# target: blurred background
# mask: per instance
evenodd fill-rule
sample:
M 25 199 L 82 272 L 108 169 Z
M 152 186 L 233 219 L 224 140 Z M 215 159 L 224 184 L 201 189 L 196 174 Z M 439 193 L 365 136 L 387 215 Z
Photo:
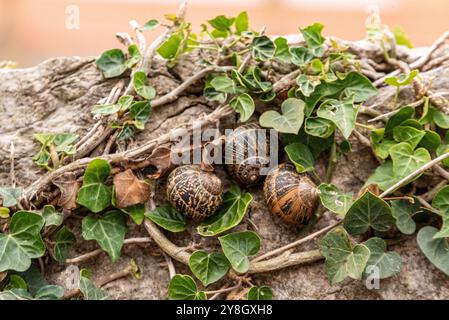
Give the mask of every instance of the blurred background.
M 163 15 L 167 13 L 176 13 L 179 0 L 0 0 L 0 61 L 5 60 L 17 61 L 20 67 L 31 66 L 51 57 L 65 55 L 96 56 L 108 49 L 119 46 L 114 33 L 121 31 L 132 32 L 127 22 L 133 18 L 142 24 L 151 19 L 163 20 Z M 190 0 L 186 19 L 198 30 L 200 24 L 220 14 L 234 16 L 245 9 L 248 13 L 251 27 L 258 31 L 265 24 L 268 34 L 281 34 L 298 33 L 298 26 L 305 26 L 314 22 L 322 22 L 325 26 L 325 34 L 352 40 L 362 39 L 365 34 L 365 23 L 368 13 L 377 7 L 384 23 L 391 26 L 400 25 L 415 46 L 430 45 L 440 34 L 449 29 L 449 1 L 445 0 L 276 0 Z M 160 29 L 148 34 L 149 41 L 156 36 Z

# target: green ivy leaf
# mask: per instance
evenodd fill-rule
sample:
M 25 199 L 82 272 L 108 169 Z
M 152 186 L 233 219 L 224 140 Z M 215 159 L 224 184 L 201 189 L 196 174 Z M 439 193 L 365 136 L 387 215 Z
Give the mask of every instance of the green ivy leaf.
M 386 202 L 369 191 L 366 191 L 360 198 L 355 201 L 347 212 L 344 221 L 344 228 L 352 235 L 359 235 L 365 233 L 370 228 L 382 232 L 388 231 L 390 227 L 395 221 L 392 215 L 392 210 Z
M 436 109 L 432 108 L 429 109 L 429 110 L 432 114 L 432 118 L 436 125 L 441 128 L 445 129 L 449 129 L 449 115 L 447 115 L 444 113 Z
M 189 266 L 194 275 L 206 286 L 219 280 L 228 272 L 230 266 L 229 263 L 223 254 L 214 252 L 209 254 L 203 251 L 196 251 L 190 256 L 189 261 Z
M 419 211 L 420 207 L 420 203 L 416 200 L 414 204 L 407 200 L 394 200 L 390 202 L 393 216 L 396 220 L 396 225 L 399 231 L 405 234 L 410 235 L 414 233 L 416 229 L 416 225 L 412 217 Z
M 215 19 L 208 20 L 208 23 L 214 28 L 219 31 L 229 31 L 235 20 L 234 18 L 227 18 L 227 17 L 223 15 L 220 15 L 214 18 Z
M 291 62 L 296 65 L 302 67 L 303 67 L 308 63 L 313 60 L 314 56 L 314 55 L 308 48 L 302 47 L 293 47 L 289 49 L 289 51 L 291 58 Z
M 299 88 L 298 90 L 306 97 L 308 97 L 313 93 L 315 89 L 321 82 L 317 79 L 313 79 L 306 75 L 302 74 L 297 77 L 296 82 Z
M 248 256 L 254 255 L 259 251 L 260 247 L 260 240 L 259 236 L 255 233 L 250 231 L 244 232 L 237 232 L 226 235 L 218 238 L 222 247 L 224 254 L 231 264 L 233 269 L 239 273 L 245 273 L 249 268 L 249 261 Z
M 236 112 L 240 114 L 240 122 L 246 122 L 251 117 L 254 112 L 255 108 L 255 105 L 253 100 L 251 96 L 245 93 L 243 93 L 237 96 L 236 96 L 230 101 L 230 105 Z
M 365 184 L 366 185 L 373 184 L 377 184 L 381 190 L 386 190 L 393 185 L 399 181 L 397 177 L 393 174 L 393 164 L 391 160 L 387 160 L 381 165 L 377 167 L 375 171 L 368 179 Z
M 168 60 L 175 58 L 177 54 L 181 44 L 183 41 L 183 36 L 181 32 L 177 33 L 175 33 L 170 36 L 166 41 L 161 44 L 157 50 L 158 54 L 162 56 L 164 58 Z
M 19 187 L 19 188 L 4 187 L 0 187 L 0 195 L 2 199 L 2 205 L 5 207 L 12 207 L 16 205 L 17 205 L 17 201 L 22 195 L 23 189 Z
M 64 217 L 62 213 L 57 211 L 56 210 L 53 205 L 47 205 L 43 207 L 42 215 L 45 220 L 45 225 L 46 227 L 51 226 L 59 226 L 62 224 Z
M 339 129 L 342 133 L 347 140 L 355 127 L 356 119 L 359 108 L 354 106 L 353 100 L 346 100 L 342 101 L 338 100 L 330 99 L 323 102 L 319 108 L 317 114 L 320 117 L 328 120 L 334 122 Z
M 441 215 L 443 224 L 440 231 L 434 235 L 434 239 L 441 238 L 449 238 L 449 186 L 445 186 L 437 193 L 432 201 L 432 206 L 439 210 Z
M 112 262 L 118 261 L 121 249 L 127 229 L 125 216 L 118 210 L 113 211 L 110 211 L 100 217 L 89 215 L 82 220 L 82 235 L 85 240 L 95 240 L 103 250 L 107 252 Z
M 110 206 L 112 197 L 112 188 L 104 184 L 105 179 L 109 176 L 111 168 L 107 161 L 100 159 L 95 159 L 90 162 L 87 167 L 84 174 L 83 184 L 78 192 L 76 202 L 91 210 L 92 212 L 97 213 Z
M 21 272 L 27 270 L 31 264 L 31 259 L 41 257 L 45 252 L 45 245 L 41 237 L 40 232 L 45 223 L 44 219 L 41 215 L 31 212 L 23 211 L 19 211 L 12 216 L 8 234 L 4 233 L 0 233 L 0 272 L 8 270 L 13 270 Z
M 18 275 L 14 274 L 9 275 L 9 280 L 7 285 L 2 289 L 4 290 L 8 290 L 16 288 L 17 289 L 21 289 L 28 290 L 28 288 L 26 282 L 23 278 Z
M 431 226 L 425 226 L 418 232 L 417 239 L 418 245 L 421 250 L 429 261 L 436 267 L 444 273 L 449 276 L 449 245 L 446 238 L 434 238 L 438 231 L 439 230 Z
M 63 263 L 68 257 L 71 246 L 76 243 L 76 238 L 74 234 L 65 226 L 63 226 L 55 235 L 54 241 L 55 243 L 54 250 L 54 254 L 57 261 Z
M 413 48 L 413 45 L 410 40 L 400 26 L 394 26 L 392 30 L 393 33 L 395 38 L 396 44 L 405 46 L 410 49 Z
M 276 48 L 274 56 L 276 59 L 284 63 L 290 63 L 292 58 L 288 44 L 288 40 L 282 37 L 279 37 L 274 40 L 274 43 Z
M 252 286 L 247 295 L 247 299 L 250 300 L 272 300 L 273 296 L 273 293 L 271 288 L 267 286 L 259 286 L 261 287 Z
M 168 296 L 169 300 L 206 300 L 206 296 L 204 292 L 199 292 L 197 286 L 191 276 L 178 274 L 171 279 L 168 290 Z
M 130 108 L 130 114 L 131 116 L 134 120 L 134 124 L 139 130 L 143 130 L 144 128 L 145 123 L 149 120 L 151 113 L 152 110 L 150 101 L 140 101 L 132 104 Z
M 145 205 L 143 204 L 138 204 L 126 208 L 120 209 L 122 211 L 129 215 L 134 222 L 138 225 L 141 225 L 145 217 Z
M 129 58 L 126 62 L 126 66 L 129 68 L 132 68 L 141 60 L 142 56 L 137 45 L 135 44 L 131 44 L 128 48 Z
M 323 206 L 331 211 L 336 213 L 341 216 L 344 217 L 351 206 L 353 202 L 353 193 L 344 193 L 338 189 L 335 185 L 331 184 L 319 184 L 320 198 L 321 202 Z
M 48 285 L 41 287 L 37 292 L 34 298 L 34 299 L 41 300 L 58 300 L 62 298 L 64 294 L 64 290 L 65 289 L 60 286 L 54 285 Z
M 226 93 L 220 92 L 219 92 L 212 87 L 210 86 L 208 87 L 206 86 L 203 91 L 203 95 L 207 100 L 212 101 L 217 101 L 222 104 L 226 101 L 227 95 Z
M 152 19 L 145 23 L 140 29 L 142 32 L 149 31 L 150 31 L 158 27 L 160 24 L 158 20 Z
M 150 212 L 146 213 L 146 217 L 161 227 L 169 231 L 174 232 L 181 232 L 185 230 L 187 224 L 185 216 L 172 207 L 168 205 L 169 206 L 159 207 Z
M 232 185 L 223 197 L 223 202 L 217 213 L 203 222 L 198 227 L 198 233 L 204 236 L 214 236 L 224 232 L 238 225 L 244 217 L 253 198 L 249 192 L 243 194 L 237 185 Z
M 427 150 L 423 148 L 419 148 L 413 151 L 412 147 L 407 143 L 403 142 L 398 144 L 391 147 L 389 151 L 393 162 L 393 170 L 395 177 L 400 178 L 406 177 L 406 176 L 415 171 L 425 164 L 431 160 L 430 154 Z
M 398 126 L 393 129 L 393 135 L 394 139 L 398 142 L 405 142 L 409 143 L 413 150 L 414 149 L 415 149 L 426 134 L 427 133 L 423 130 L 419 130 L 415 128 L 401 125 L 402 126 Z
M 434 151 L 438 149 L 438 148 L 441 144 L 441 138 L 437 132 L 429 130 L 424 130 L 425 134 L 423 138 L 421 140 L 418 146 L 426 149 L 430 151 Z
M 82 271 L 81 270 L 81 275 L 79 283 L 79 288 L 84 298 L 84 300 L 111 300 L 111 298 L 105 291 L 101 289 L 96 287 L 93 283 L 88 277 L 84 276 Z
M 265 112 L 260 116 L 259 121 L 260 125 L 264 127 L 270 127 L 275 129 L 279 132 L 286 133 L 290 133 L 297 134 L 301 127 L 304 120 L 304 109 L 305 105 L 303 101 L 295 98 L 288 98 L 281 104 L 282 115 L 277 112 L 278 111 L 270 110 Z
M 392 138 L 393 136 L 393 131 L 395 127 L 400 125 L 405 121 L 409 119 L 413 116 L 414 110 L 414 108 L 410 107 L 403 107 L 395 114 L 389 118 L 385 126 L 385 138 Z
M 120 110 L 121 108 L 122 107 L 118 104 L 105 104 L 101 105 L 94 105 L 91 111 L 94 114 L 104 114 L 106 115 L 110 114 L 114 114 Z
M 273 42 L 269 37 L 265 36 L 257 36 L 259 37 L 254 37 L 251 46 L 251 51 L 252 55 L 256 60 L 261 61 L 267 61 L 273 58 L 276 50 L 275 44 Z
M 313 51 L 315 56 L 321 56 L 324 52 L 323 44 L 325 40 L 325 39 L 321 34 L 324 27 L 323 25 L 318 23 L 315 23 L 305 28 L 300 30 L 307 44 L 308 48 L 309 48 Z
M 334 133 L 335 129 L 335 124 L 331 121 L 330 120 L 319 117 L 310 117 L 306 119 L 304 129 L 307 134 L 321 138 L 327 138 L 329 137 Z
M 118 141 L 122 141 L 126 140 L 130 138 L 134 135 L 135 130 L 134 129 L 129 123 L 125 123 L 123 127 L 121 127 L 121 129 L 118 135 L 117 134 L 117 139 Z M 139 121 L 134 121 L 135 126 L 138 127 L 143 128 L 144 124 L 137 122 Z
M 413 80 L 419 73 L 419 71 L 415 69 L 411 71 L 408 75 L 406 74 L 401 74 L 397 76 L 391 77 L 386 78 L 385 81 L 386 84 L 391 85 L 397 87 L 405 86 L 411 84 Z
M 355 279 L 361 279 L 367 263 L 370 257 L 370 251 L 366 245 L 359 244 L 352 246 L 347 233 L 344 229 L 338 228 L 326 234 L 320 242 L 320 250 L 325 258 L 326 271 L 331 285 L 335 284 L 342 281 L 348 277 Z
M 299 173 L 309 172 L 314 170 L 314 164 L 315 160 L 309 148 L 305 145 L 301 143 L 294 143 L 287 145 L 284 149 L 288 156 L 291 162 L 295 165 L 296 169 Z
M 237 35 L 241 35 L 243 31 L 248 31 L 249 26 L 248 21 L 248 15 L 246 11 L 244 11 L 240 13 L 239 14 L 235 19 L 235 23 L 236 33 Z
M 137 94 L 147 100 L 151 100 L 156 96 L 156 92 L 154 88 L 152 86 L 146 85 L 147 81 L 147 76 L 145 72 L 141 71 L 134 73 L 133 81 L 133 85 L 135 90 Z
M 218 77 L 214 77 L 211 81 L 210 84 L 216 91 L 221 92 L 234 94 L 239 92 L 240 91 L 237 86 L 235 82 L 230 78 L 226 76 L 216 76 Z
M 124 53 L 119 49 L 114 49 L 107 51 L 102 54 L 98 60 L 97 58 L 96 64 L 97 68 L 101 70 L 105 78 L 110 78 L 117 77 L 123 74 L 127 70 L 126 59 Z
M 382 279 L 388 278 L 400 272 L 401 265 L 402 261 L 400 255 L 395 252 L 386 252 L 387 247 L 385 242 L 383 239 L 375 237 L 368 240 L 363 243 L 369 249 L 371 253 L 369 259 L 367 263 L 367 267 L 375 267 L 379 269 L 379 278 Z

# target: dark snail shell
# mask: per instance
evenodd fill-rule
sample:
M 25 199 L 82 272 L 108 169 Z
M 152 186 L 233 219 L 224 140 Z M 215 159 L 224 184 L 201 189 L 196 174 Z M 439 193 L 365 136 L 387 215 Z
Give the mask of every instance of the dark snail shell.
M 225 150 L 227 170 L 233 179 L 242 185 L 253 185 L 261 182 L 265 176 L 261 174 L 260 170 L 265 167 L 268 167 L 270 156 L 269 154 L 270 150 L 269 135 L 267 131 L 266 132 L 264 141 L 262 141 L 263 145 L 258 141 L 258 130 L 262 129 L 255 123 L 249 123 L 241 126 L 235 129 L 231 134 L 226 137 Z
M 189 217 L 196 220 L 201 220 L 214 214 L 222 202 L 222 198 L 223 188 L 221 180 L 213 173 L 203 171 L 197 166 L 186 165 L 179 167 L 172 171 L 168 177 L 167 184 L 167 196 L 172 205 L 179 211 Z
M 307 222 L 313 215 L 319 203 L 319 195 L 318 190 L 314 182 L 305 174 L 301 174 L 297 173 L 293 165 L 289 164 L 282 164 L 271 170 L 267 176 L 263 187 L 265 201 L 267 206 L 272 213 L 287 222 L 293 224 L 302 224 Z

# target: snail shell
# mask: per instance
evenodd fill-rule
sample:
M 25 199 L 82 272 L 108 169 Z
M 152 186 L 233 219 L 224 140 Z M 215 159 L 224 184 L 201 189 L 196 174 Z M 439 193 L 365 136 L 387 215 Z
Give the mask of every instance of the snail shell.
M 257 123 L 249 123 L 241 126 L 235 129 L 231 134 L 226 137 L 225 149 L 227 168 L 227 170 L 233 179 L 242 185 L 253 185 L 259 183 L 264 177 L 260 172 L 261 168 L 268 167 L 270 155 L 269 156 L 270 149 L 269 136 L 266 132 L 264 143 L 264 148 L 260 147 L 260 144 L 258 140 L 258 130 L 262 129 Z
M 271 170 L 267 176 L 263 187 L 265 201 L 267 206 L 272 213 L 287 222 L 293 224 L 299 224 L 306 223 L 313 215 L 319 203 L 319 195 L 318 190 L 314 182 L 305 174 L 301 174 L 297 173 L 293 165 L 289 164 L 282 164 Z
M 179 211 L 189 217 L 196 220 L 201 220 L 213 215 L 222 202 L 222 198 L 223 188 L 221 180 L 213 173 L 203 171 L 197 166 L 186 165 L 179 167 L 172 171 L 168 177 L 167 186 L 167 197 L 173 206 Z

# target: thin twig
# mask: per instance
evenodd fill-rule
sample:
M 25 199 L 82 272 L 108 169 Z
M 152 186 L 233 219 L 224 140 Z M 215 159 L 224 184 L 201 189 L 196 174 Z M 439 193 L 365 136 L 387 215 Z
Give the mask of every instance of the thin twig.
M 163 251 L 163 255 L 167 265 L 168 267 L 170 280 L 171 279 L 176 275 L 176 270 L 172 260 L 171 257 L 164 252 Z
M 225 293 L 233 291 L 241 287 L 242 285 L 242 281 L 240 280 L 235 286 L 226 288 L 222 288 L 217 290 L 207 291 L 204 292 L 206 295 L 217 294 Z
M 13 141 L 11 141 L 10 146 L 10 181 L 12 188 L 15 188 L 16 186 L 15 166 L 15 149 Z

